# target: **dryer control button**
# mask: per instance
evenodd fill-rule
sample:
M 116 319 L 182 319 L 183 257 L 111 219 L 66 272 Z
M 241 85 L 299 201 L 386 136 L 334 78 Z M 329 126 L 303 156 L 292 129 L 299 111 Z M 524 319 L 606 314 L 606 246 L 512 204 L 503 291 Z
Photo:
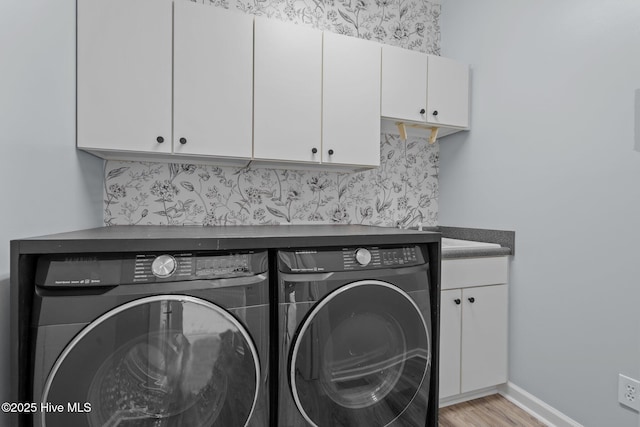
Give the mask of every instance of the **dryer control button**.
M 170 255 L 160 255 L 154 259 L 151 268 L 152 272 L 156 277 L 161 278 L 166 278 L 171 276 L 175 272 L 177 265 L 176 259 Z
M 364 266 L 368 265 L 371 261 L 372 256 L 371 255 L 370 251 L 364 248 L 360 248 L 355 251 L 355 258 L 358 264 Z

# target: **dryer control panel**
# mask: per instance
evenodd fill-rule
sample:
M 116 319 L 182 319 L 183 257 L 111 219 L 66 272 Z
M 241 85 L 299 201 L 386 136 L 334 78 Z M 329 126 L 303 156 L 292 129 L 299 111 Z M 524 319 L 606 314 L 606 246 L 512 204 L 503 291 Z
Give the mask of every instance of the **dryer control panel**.
M 366 247 L 348 247 L 340 249 L 319 250 L 305 250 L 283 251 L 279 252 L 279 268 L 282 272 L 305 273 L 368 270 L 393 267 L 405 267 L 427 263 L 419 246 L 380 247 L 376 246 L 368 246 Z

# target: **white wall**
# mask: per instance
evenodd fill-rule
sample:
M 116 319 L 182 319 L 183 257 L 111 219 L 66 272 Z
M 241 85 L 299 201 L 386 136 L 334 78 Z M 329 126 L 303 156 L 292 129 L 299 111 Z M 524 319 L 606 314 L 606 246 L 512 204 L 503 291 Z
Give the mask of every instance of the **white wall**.
M 1 206 L 0 211 L 0 402 L 8 400 L 9 298 L 9 240 L 77 229 L 100 226 L 102 221 L 102 161 L 89 155 L 75 151 L 75 0 L 0 0 L 0 146 L 2 150 L 0 161 Z
M 617 373 L 640 377 L 640 152 L 634 150 L 634 93 L 640 86 L 640 1 L 554 0 L 526 1 L 492 0 L 443 0 L 441 20 L 443 55 L 472 63 L 472 131 L 440 140 L 440 225 L 515 229 L 517 253 L 511 266 L 509 380 L 586 426 L 638 426 L 638 414 L 617 404 Z

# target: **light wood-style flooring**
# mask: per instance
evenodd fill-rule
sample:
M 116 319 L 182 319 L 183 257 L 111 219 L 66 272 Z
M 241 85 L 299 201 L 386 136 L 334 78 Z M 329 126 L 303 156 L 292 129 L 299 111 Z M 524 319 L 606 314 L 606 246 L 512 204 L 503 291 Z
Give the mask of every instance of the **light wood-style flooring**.
M 500 395 L 497 394 L 447 407 L 439 409 L 439 427 L 510 427 L 514 426 L 523 427 L 545 427 L 547 426 L 529 414 Z

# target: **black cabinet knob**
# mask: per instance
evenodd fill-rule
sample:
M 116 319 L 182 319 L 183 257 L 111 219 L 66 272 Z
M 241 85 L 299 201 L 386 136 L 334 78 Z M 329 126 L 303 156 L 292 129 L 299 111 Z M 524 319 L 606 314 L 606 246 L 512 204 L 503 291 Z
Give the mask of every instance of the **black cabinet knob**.
M 437 116 L 438 115 L 438 111 L 436 110 L 434 110 L 432 114 L 433 116 Z
M 454 299 L 454 301 L 456 305 L 460 305 L 461 304 L 461 300 L 459 298 L 455 298 L 457 299 Z
M 334 150 L 333 149 L 329 149 L 328 152 L 329 155 L 333 155 L 334 154 Z
M 475 302 L 475 298 L 474 297 L 470 297 L 469 299 L 468 297 L 468 301 L 471 303 L 474 303 Z
M 317 148 L 313 147 L 312 150 L 311 150 L 313 154 L 316 154 L 318 152 Z
M 420 114 L 425 114 L 426 110 L 424 108 L 420 110 Z
M 183 137 L 179 139 L 179 142 L 184 145 L 185 144 L 187 143 L 187 139 Z
M 158 136 L 156 139 L 158 143 L 162 143 L 164 142 L 164 138 L 162 136 Z

